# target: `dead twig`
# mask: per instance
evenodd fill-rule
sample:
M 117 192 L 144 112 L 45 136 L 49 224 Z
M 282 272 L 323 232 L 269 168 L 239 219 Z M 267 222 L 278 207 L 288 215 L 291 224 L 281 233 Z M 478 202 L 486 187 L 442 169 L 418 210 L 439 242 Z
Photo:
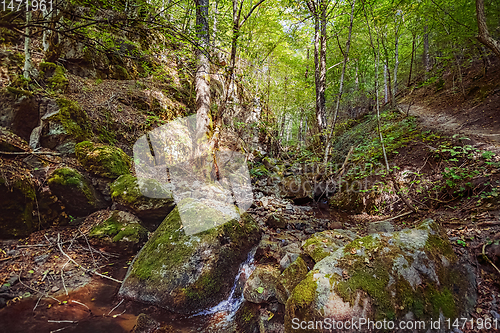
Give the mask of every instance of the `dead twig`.
M 101 277 L 106 278 L 113 281 L 121 284 L 123 281 L 118 280 L 109 276 L 104 275 L 99 273 L 94 270 L 86 269 L 82 266 L 79 264 L 67 254 L 64 252 L 60 243 L 60 235 L 58 232 L 58 239 L 57 244 L 59 249 L 62 254 L 66 257 L 79 268 L 83 270 L 84 270 L 84 272 L 92 274 L 95 274 Z
M 114 308 L 109 311 L 108 316 L 117 308 L 122 304 L 123 300 L 123 298 Z
M 414 213 L 414 211 L 409 211 L 398 215 L 381 221 L 376 221 L 372 223 L 379 223 L 391 221 L 404 216 Z
M 499 274 L 500 274 L 500 270 L 488 257 L 485 252 L 485 249 L 487 245 L 488 244 L 484 243 L 482 249 L 482 254 L 487 261 L 496 269 Z
M 0 154 L 5 155 L 27 155 L 31 154 L 36 155 L 61 155 L 61 153 L 53 152 L 12 152 L 0 151 Z
M 478 226 L 491 226 L 500 225 L 500 221 L 484 221 L 486 222 L 482 222 L 475 224 Z
M 70 302 L 76 303 L 85 307 L 90 310 L 90 308 L 86 305 L 85 304 L 78 301 L 72 300 Z

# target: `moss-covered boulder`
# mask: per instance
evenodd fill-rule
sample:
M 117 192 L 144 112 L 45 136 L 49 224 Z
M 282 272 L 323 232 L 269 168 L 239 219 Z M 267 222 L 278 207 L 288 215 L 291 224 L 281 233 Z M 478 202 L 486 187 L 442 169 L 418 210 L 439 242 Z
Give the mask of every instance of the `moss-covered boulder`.
M 130 211 L 141 219 L 149 230 L 154 230 L 174 208 L 175 204 L 172 192 L 167 186 L 153 179 L 139 179 L 129 174 L 121 176 L 111 184 L 110 188 L 111 198 L 116 204 L 118 208 Z
M 115 179 L 122 175 L 130 173 L 131 158 L 119 148 L 114 147 L 102 144 L 99 144 L 88 141 L 84 141 L 76 144 L 75 151 L 76 155 L 79 161 L 86 170 L 98 176 Z
M 338 230 L 329 230 L 317 233 L 302 243 L 302 247 L 305 253 L 311 257 L 315 262 L 318 262 L 334 252 L 334 251 L 352 241 L 358 237 L 356 234 L 348 230 L 336 229 Z
M 30 178 L 29 174 L 25 174 L 16 172 L 10 173 L 9 171 L 0 173 L 0 238 L 19 238 L 27 236 L 36 229 L 38 223 L 34 219 L 33 212 L 35 205 L 35 200 L 36 196 L 35 187 Z M 0 168 L 4 167 L 0 163 Z
M 241 262 L 245 260 L 250 249 L 260 240 L 260 230 L 250 215 L 244 213 L 239 220 L 235 219 L 211 229 L 192 235 L 187 235 L 182 224 L 190 223 L 180 216 L 190 216 L 184 211 L 189 209 L 194 216 L 214 221 L 227 218 L 218 210 L 187 199 L 182 202 L 168 215 L 136 257 L 128 272 L 124 282 L 120 288 L 119 295 L 125 298 L 162 307 L 178 313 L 189 314 L 215 305 L 227 297 L 230 291 Z
M 307 265 L 302 256 L 300 256 L 283 271 L 278 279 L 279 284 L 282 286 L 284 293 L 283 302 L 281 303 L 285 304 L 294 289 L 306 276 L 309 271 Z
M 121 211 L 112 211 L 106 219 L 93 227 L 89 233 L 89 238 L 91 242 L 106 247 L 117 248 L 121 251 L 133 252 L 139 249 L 142 244 L 147 240 L 148 232 L 141 224 L 141 221 L 135 216 L 127 212 Z
M 101 195 L 97 192 L 89 181 L 79 172 L 75 169 L 64 167 L 54 171 L 48 179 L 48 184 L 51 191 L 53 193 L 63 202 L 66 207 L 66 212 L 71 215 L 80 216 L 85 216 L 97 210 L 105 208 L 107 205 Z
M 286 297 L 283 288 L 279 283 L 278 280 L 280 273 L 278 269 L 270 265 L 258 265 L 247 280 L 243 290 L 244 299 L 253 303 L 266 303 L 276 301 L 280 301 L 283 305 Z
M 354 240 L 317 263 L 304 279 L 294 289 L 286 304 L 285 328 L 287 332 L 323 332 L 319 329 L 301 330 L 292 322 L 293 318 L 308 321 L 322 320 L 326 318 L 338 320 L 364 319 L 395 321 L 409 319 L 425 321 L 428 329 L 430 318 L 436 319 L 441 315 L 447 318 L 465 317 L 474 308 L 477 297 L 474 270 L 469 264 L 459 261 L 455 255 L 446 236 L 435 222 L 426 219 L 418 228 L 387 234 L 375 234 Z
M 88 117 L 85 111 L 81 108 L 77 102 L 63 98 L 46 102 L 46 113 L 41 117 L 42 125 L 40 136 L 40 143 L 42 147 L 46 147 L 67 154 L 74 153 L 76 143 L 89 138 L 91 134 Z
M 57 92 L 64 92 L 69 84 L 69 81 L 66 76 L 66 71 L 63 67 L 50 62 L 43 62 L 39 64 L 40 72 L 40 76 L 42 79 L 48 86 L 50 88 Z

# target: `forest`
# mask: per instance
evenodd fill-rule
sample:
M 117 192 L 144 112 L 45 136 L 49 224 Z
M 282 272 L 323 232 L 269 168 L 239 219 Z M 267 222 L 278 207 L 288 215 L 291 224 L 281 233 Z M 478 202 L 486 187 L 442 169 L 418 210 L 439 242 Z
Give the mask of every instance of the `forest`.
M 500 328 L 500 0 L 230 0 L 0 0 L 0 332 L 10 332 L 255 333 L 330 332 L 492 332 Z

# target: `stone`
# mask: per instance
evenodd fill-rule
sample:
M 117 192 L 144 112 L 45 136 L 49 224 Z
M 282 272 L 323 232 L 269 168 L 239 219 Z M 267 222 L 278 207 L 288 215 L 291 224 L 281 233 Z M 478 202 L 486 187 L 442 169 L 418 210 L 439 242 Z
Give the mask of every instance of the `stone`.
M 89 141 L 84 141 L 79 143 L 75 147 L 76 156 L 81 164 L 87 171 L 99 176 L 112 179 L 115 179 L 122 175 L 129 174 L 130 172 L 131 161 L 130 157 L 119 148 L 114 147 L 102 144 L 93 143 Z
M 42 128 L 38 134 L 41 146 L 55 150 L 59 152 L 73 154 L 75 150 L 76 143 L 85 140 L 91 136 L 91 132 L 88 117 L 86 113 L 79 105 L 76 101 L 60 98 L 55 100 L 49 99 L 44 99 L 41 104 L 41 113 L 44 112 L 41 118 Z M 31 145 L 37 145 L 33 141 Z
M 11 87 L 9 87 L 5 90 L 0 90 L 0 126 L 4 127 L 8 130 L 13 132 L 24 140 L 29 140 L 31 132 L 39 123 L 39 111 L 37 99 L 31 92 Z
M 318 262 L 334 252 L 339 248 L 343 246 L 357 238 L 358 236 L 354 233 L 348 230 L 337 229 L 335 230 L 329 230 L 317 233 L 303 242 L 302 247 L 305 253 L 311 257 L 315 262 Z
M 247 280 L 243 290 L 243 295 L 246 300 L 253 303 L 269 303 L 277 300 L 283 302 L 285 297 L 283 288 L 279 285 L 278 280 L 281 271 L 270 265 L 258 265 Z
M 302 257 L 303 256 L 297 256 L 296 260 L 287 267 L 281 274 L 279 278 L 279 282 L 283 288 L 284 292 L 283 296 L 284 296 L 281 300 L 281 304 L 286 304 L 286 302 L 290 296 L 295 287 L 303 280 L 304 280 L 309 270 L 306 263 Z
M 268 226 L 269 226 L 272 228 L 278 228 L 282 229 L 286 228 L 286 221 L 282 216 L 277 214 L 272 213 L 270 214 L 269 214 L 266 221 Z
M 158 226 L 173 209 L 175 205 L 174 198 L 171 189 L 167 186 L 153 179 L 139 179 L 129 174 L 121 176 L 112 183 L 110 187 L 110 193 L 113 201 L 118 209 L 127 210 L 134 214 L 143 222 L 145 227 L 150 231 L 154 231 Z
M 64 204 L 68 214 L 78 216 L 86 216 L 93 212 L 106 207 L 107 205 L 102 197 L 85 177 L 75 169 L 63 167 L 55 170 L 50 176 L 47 181 L 50 189 Z
M 148 230 L 143 227 L 140 220 L 135 216 L 127 212 L 121 211 L 112 211 L 106 219 L 100 222 L 91 229 L 88 235 L 91 243 L 96 243 L 102 247 L 109 247 L 120 250 L 120 251 L 133 253 L 137 250 L 147 241 L 148 235 Z
M 188 219 L 197 219 L 202 216 L 206 223 L 217 225 L 217 219 L 226 219 L 220 211 L 189 199 L 185 199 L 178 204 L 153 234 L 134 260 L 119 291 L 119 295 L 128 299 L 165 308 L 171 311 L 183 314 L 191 314 L 215 305 L 227 297 L 231 289 L 240 264 L 246 259 L 250 249 L 258 243 L 260 238 L 260 230 L 249 214 L 243 214 L 239 220 L 235 219 L 213 228 L 191 235 L 186 234 L 183 225 L 189 223 Z
M 140 313 L 136 319 L 136 323 L 133 328 L 131 332 L 132 333 L 151 333 L 155 332 L 158 327 L 159 329 L 160 323 L 151 317 L 143 313 Z
M 390 319 L 396 322 L 409 318 L 426 321 L 426 328 L 431 318 L 437 318 L 441 315 L 447 318 L 467 317 L 474 308 L 477 298 L 476 284 L 474 270 L 467 262 L 458 260 L 445 234 L 435 222 L 429 219 L 422 222 L 417 228 L 386 234 L 379 233 L 356 239 L 319 261 L 300 283 L 294 288 L 286 304 L 285 329 L 291 331 L 293 318 L 302 318 L 313 321 L 328 318 L 338 320 L 356 320 L 360 318 L 375 320 Z M 310 330 L 307 332 L 323 332 L 320 330 Z
M 381 233 L 390 233 L 394 232 L 394 227 L 390 221 L 379 221 L 377 222 L 371 222 L 368 226 L 368 231 L 367 229 L 368 234 Z
M 0 210 L 3 214 L 0 214 L 0 238 L 20 238 L 25 237 L 35 230 L 37 223 L 34 218 L 32 213 L 36 206 L 35 200 L 36 196 L 35 188 L 29 176 L 29 170 L 18 167 L 14 173 L 6 172 L 0 173 Z M 5 168 L 1 164 L 0 168 Z

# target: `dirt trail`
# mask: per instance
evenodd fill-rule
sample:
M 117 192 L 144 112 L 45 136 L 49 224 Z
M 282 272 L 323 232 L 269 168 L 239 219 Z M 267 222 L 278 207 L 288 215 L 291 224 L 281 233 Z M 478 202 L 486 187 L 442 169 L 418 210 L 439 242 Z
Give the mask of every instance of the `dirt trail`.
M 475 146 L 480 146 L 491 150 L 500 151 L 500 130 L 491 124 L 473 124 L 478 121 L 482 115 L 477 115 L 476 119 L 460 119 L 464 117 L 458 117 L 445 111 L 441 112 L 434 111 L 431 107 L 415 104 L 410 106 L 409 115 L 418 117 L 424 127 L 440 131 L 450 135 L 460 134 L 475 140 Z M 400 104 L 399 107 L 400 111 L 406 114 L 408 110 L 408 104 Z

